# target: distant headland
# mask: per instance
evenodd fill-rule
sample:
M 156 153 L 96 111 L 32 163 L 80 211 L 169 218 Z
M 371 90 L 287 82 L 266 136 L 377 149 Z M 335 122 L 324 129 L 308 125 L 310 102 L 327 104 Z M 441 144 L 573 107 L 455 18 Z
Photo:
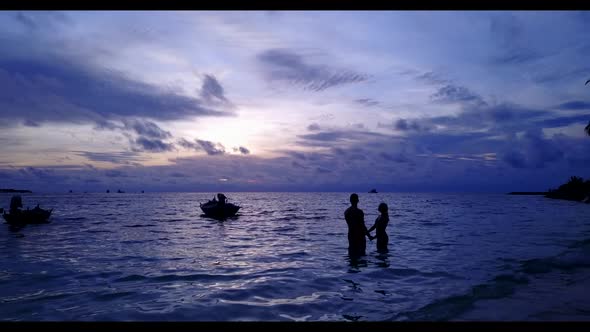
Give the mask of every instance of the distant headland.
M 0 193 L 31 193 L 33 192 L 29 190 L 11 189 L 0 189 Z
M 574 201 L 578 201 L 586 203 L 590 203 L 590 180 L 584 181 L 582 177 L 572 176 L 568 182 L 560 186 L 556 189 L 550 189 L 546 192 L 511 192 L 507 194 L 512 195 L 542 195 L 548 198 L 557 199 L 569 200 Z
M 509 195 L 545 195 L 549 192 L 510 192 Z
M 544 196 L 549 198 L 566 200 L 579 201 L 587 203 L 590 203 L 590 180 L 584 181 L 582 177 L 572 176 L 568 182 L 560 186 L 556 189 L 550 189 L 548 193 Z

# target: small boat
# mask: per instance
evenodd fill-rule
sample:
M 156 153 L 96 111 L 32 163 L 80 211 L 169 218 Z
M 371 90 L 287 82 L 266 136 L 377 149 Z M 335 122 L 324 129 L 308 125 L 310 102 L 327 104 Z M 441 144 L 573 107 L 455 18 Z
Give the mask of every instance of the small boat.
M 377 193 L 377 190 L 376 189 L 372 189 L 368 192 L 371 193 Z
M 31 210 L 30 209 L 20 211 L 17 213 L 3 213 L 2 215 L 5 220 L 8 224 L 40 224 L 49 223 L 49 219 L 53 210 L 45 210 L 38 207 Z
M 200 205 L 201 208 L 205 215 L 215 218 L 225 218 L 234 216 L 238 211 L 241 207 L 231 203 L 219 204 L 219 202 L 213 201 L 211 200 L 206 203 Z
M 205 215 L 217 219 L 222 219 L 233 216 L 237 213 L 240 208 L 240 206 L 230 203 L 226 203 L 224 194 L 217 194 L 220 199 L 219 201 L 213 199 L 204 204 L 200 204 L 200 206 Z

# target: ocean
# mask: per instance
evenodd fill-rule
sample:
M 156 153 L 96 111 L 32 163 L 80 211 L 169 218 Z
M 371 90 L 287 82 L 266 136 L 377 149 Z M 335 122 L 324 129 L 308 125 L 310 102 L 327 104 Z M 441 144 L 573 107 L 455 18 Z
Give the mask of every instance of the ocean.
M 547 199 L 541 196 L 514 196 L 498 194 L 384 193 L 361 193 L 359 206 L 365 213 L 367 228 L 374 224 L 380 201 L 389 204 L 390 223 L 387 230 L 390 240 L 388 254 L 376 253 L 376 242 L 367 241 L 367 255 L 356 261 L 347 257 L 347 227 L 343 217 L 350 193 L 225 193 L 231 201 L 243 206 L 236 217 L 222 222 L 204 217 L 198 205 L 213 197 L 214 193 L 136 193 L 80 194 L 23 194 L 23 205 L 31 207 L 54 208 L 52 223 L 15 229 L 6 224 L 0 225 L 0 321 L 371 321 L 590 320 L 590 231 L 589 204 Z M 0 194 L 0 207 L 8 208 L 11 194 Z

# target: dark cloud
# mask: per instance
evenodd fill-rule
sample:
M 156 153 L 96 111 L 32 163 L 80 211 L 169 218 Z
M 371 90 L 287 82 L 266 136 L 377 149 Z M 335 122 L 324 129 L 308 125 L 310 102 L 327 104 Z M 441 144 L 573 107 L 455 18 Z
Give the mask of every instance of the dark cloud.
M 154 123 L 149 121 L 143 120 L 133 119 L 135 120 L 125 120 L 124 122 L 125 128 L 132 130 L 139 135 L 154 139 L 165 139 L 173 137 L 170 132 L 162 130 L 159 126 Z
M 250 150 L 245 147 L 240 146 L 239 149 L 240 153 L 245 154 L 243 155 L 247 155 L 250 154 Z
M 368 98 L 364 98 L 362 99 L 357 99 L 356 98 L 355 103 L 368 107 L 378 106 L 380 104 L 378 101 Z
M 297 159 L 302 160 L 306 160 L 307 158 L 305 154 L 305 153 L 294 151 L 282 151 L 286 154 Z
M 561 104 L 557 106 L 558 109 L 569 110 L 590 110 L 590 102 L 577 100 L 575 101 L 571 101 L 564 103 Z
M 426 72 L 424 73 L 418 74 L 418 75 L 414 77 L 419 81 L 425 82 L 429 84 L 436 85 L 441 85 L 448 84 L 451 82 L 450 81 L 442 77 L 441 75 L 434 72 Z M 412 72 L 413 75 L 416 72 Z
M 159 139 L 141 136 L 134 141 L 138 151 L 157 152 L 161 152 L 172 151 L 175 149 L 173 144 L 167 143 Z
M 214 110 L 203 106 L 201 100 L 165 91 L 158 87 L 132 80 L 120 73 L 79 63 L 74 59 L 57 58 L 48 56 L 44 58 L 8 58 L 0 56 L 0 109 L 0 120 L 7 121 L 30 120 L 36 122 L 53 122 L 96 123 L 99 128 L 109 128 L 107 120 L 125 117 L 146 118 L 158 120 L 177 120 L 200 116 L 226 116 L 232 114 L 225 111 Z
M 380 157 L 388 161 L 391 161 L 401 163 L 409 162 L 410 160 L 407 156 L 401 153 L 399 153 L 394 155 L 384 152 L 383 152 L 379 154 Z
M 310 131 L 318 131 L 322 129 L 320 127 L 318 123 L 313 123 L 311 124 L 306 128 Z
M 504 65 L 520 65 L 537 60 L 547 55 L 542 54 L 530 48 L 529 44 L 525 35 L 525 25 L 514 14 L 504 14 L 502 15 L 496 15 L 491 18 L 490 25 L 490 32 L 493 40 L 495 40 L 497 47 L 497 52 L 491 55 L 491 60 L 493 64 Z
M 525 133 L 522 137 L 509 142 L 510 146 L 502 155 L 502 160 L 506 162 L 513 167 L 518 168 L 543 168 L 549 163 L 555 162 L 560 160 L 564 157 L 564 153 L 555 141 L 544 138 L 541 129 L 531 129 Z
M 196 142 L 192 142 L 187 140 L 183 138 L 182 138 L 177 141 L 177 144 L 184 148 L 192 150 L 201 151 L 202 149 L 201 145 L 195 141 Z
M 131 151 L 117 152 L 99 152 L 77 151 L 72 152 L 76 154 L 84 157 L 91 161 L 104 162 L 109 162 L 115 164 L 132 164 L 144 161 L 144 159 L 138 156 L 138 152 Z
M 431 96 L 431 100 L 435 102 L 446 103 L 460 103 L 473 102 L 481 104 L 485 104 L 482 97 L 466 88 L 466 87 L 451 84 L 447 84 L 438 89 L 438 91 Z
M 222 144 L 218 143 L 214 143 L 210 141 L 202 140 L 197 139 L 196 142 L 205 150 L 208 155 L 221 155 L 225 154 L 225 148 Z
M 345 84 L 363 82 L 369 79 L 368 75 L 355 72 L 351 70 L 331 68 L 323 65 L 317 65 L 306 63 L 304 57 L 290 50 L 284 49 L 270 49 L 258 55 L 258 59 L 264 66 L 264 74 L 271 80 L 275 80 L 284 81 L 294 85 L 302 87 L 305 90 L 309 90 L 318 92 L 333 87 Z
M 344 130 L 332 130 L 330 131 L 326 130 L 318 133 L 312 134 L 299 135 L 299 137 L 305 140 L 316 141 L 326 141 L 330 142 L 348 140 L 356 140 L 362 138 L 378 137 L 382 137 L 385 135 L 377 133 L 368 131 L 360 131 L 352 130 L 348 131 Z
M 411 121 L 404 119 L 398 119 L 394 124 L 394 128 L 397 130 L 403 131 L 414 130 L 420 130 L 421 127 L 420 127 L 416 121 Z
M 28 15 L 21 12 L 19 12 L 15 15 L 15 19 L 26 27 L 30 29 L 36 29 L 39 27 L 38 26 L 33 19 L 33 18 Z
M 321 167 L 316 168 L 316 170 L 318 173 L 332 173 L 333 171 L 329 169 Z
M 26 119 L 23 123 L 24 126 L 31 127 L 40 127 L 41 125 L 41 124 L 32 120 L 28 119 Z
M 123 130 L 126 128 L 123 126 L 121 126 L 111 121 L 103 120 L 104 119 L 100 119 L 98 120 L 97 120 L 93 129 L 96 130 L 116 130 L 118 129 Z
M 61 25 L 71 25 L 72 21 L 64 13 L 53 11 L 36 11 L 32 12 L 17 12 L 13 17 L 16 21 L 26 28 L 31 31 L 54 29 Z
M 536 121 L 535 125 L 541 128 L 553 128 L 566 126 L 578 123 L 583 124 L 587 124 L 590 119 L 590 115 L 586 114 L 584 115 L 569 116 L 561 117 L 556 117 L 548 119 Z
M 224 90 L 223 88 L 214 76 L 210 75 L 205 75 L 205 77 L 201 89 L 200 95 L 203 100 L 209 103 L 217 101 L 228 102 L 224 94 Z

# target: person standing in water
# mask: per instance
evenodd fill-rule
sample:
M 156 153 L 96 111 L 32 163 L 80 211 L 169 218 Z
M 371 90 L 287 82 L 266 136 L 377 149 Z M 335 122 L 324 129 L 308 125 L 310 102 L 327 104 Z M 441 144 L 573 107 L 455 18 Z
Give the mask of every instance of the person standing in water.
M 381 253 L 388 252 L 388 247 L 387 249 L 389 239 L 387 234 L 385 230 L 388 224 L 389 220 L 388 211 L 388 207 L 386 203 L 381 203 L 378 207 L 378 211 L 382 214 L 376 218 L 375 223 L 370 229 L 369 227 L 368 233 L 375 229 L 376 229 L 376 234 L 373 238 L 369 233 L 369 238 L 371 239 L 377 238 L 377 251 Z
M 364 222 L 364 212 L 357 207 L 359 200 L 357 193 L 353 193 L 350 197 L 351 206 L 344 213 L 346 222 L 348 226 L 348 236 L 349 246 L 348 250 L 350 256 L 365 256 L 366 244 L 365 236 L 370 237 Z

